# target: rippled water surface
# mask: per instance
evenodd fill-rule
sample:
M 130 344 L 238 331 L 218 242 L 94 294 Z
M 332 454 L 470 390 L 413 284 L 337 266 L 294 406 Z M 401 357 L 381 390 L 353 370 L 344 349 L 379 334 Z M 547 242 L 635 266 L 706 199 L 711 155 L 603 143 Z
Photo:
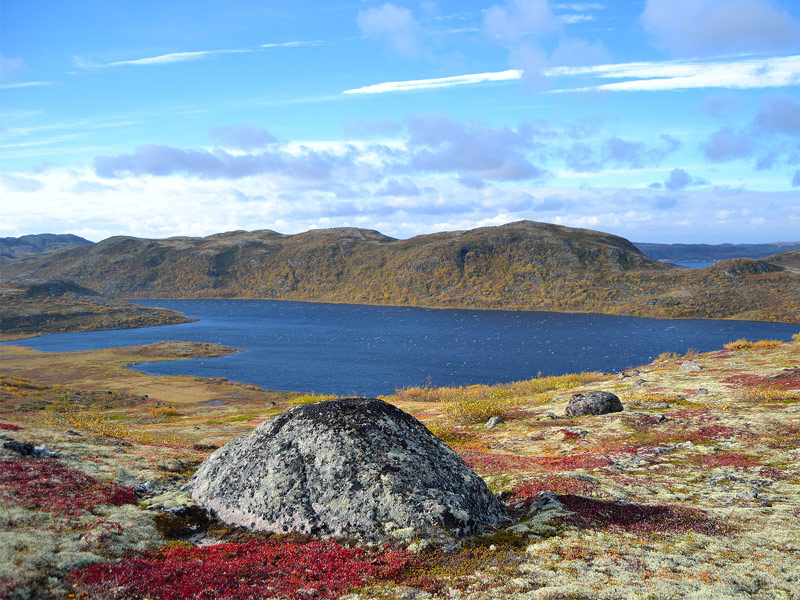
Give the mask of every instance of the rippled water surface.
M 254 300 L 136 300 L 141 304 L 171 308 L 199 320 L 193 323 L 126 330 L 54 334 L 23 341 L 25 346 L 44 351 L 67 351 L 153 343 L 165 340 L 205 341 L 240 348 L 241 352 L 225 357 L 142 364 L 138 368 L 152 374 L 184 374 L 215 377 L 258 384 L 269 388 L 343 394 L 375 395 L 391 393 L 398 387 L 426 384 L 440 385 L 508 382 L 543 375 L 596 370 L 611 372 L 647 363 L 662 352 L 709 351 L 737 338 L 787 340 L 799 330 L 797 325 L 711 320 L 662 320 L 589 314 L 499 311 L 448 310 Z

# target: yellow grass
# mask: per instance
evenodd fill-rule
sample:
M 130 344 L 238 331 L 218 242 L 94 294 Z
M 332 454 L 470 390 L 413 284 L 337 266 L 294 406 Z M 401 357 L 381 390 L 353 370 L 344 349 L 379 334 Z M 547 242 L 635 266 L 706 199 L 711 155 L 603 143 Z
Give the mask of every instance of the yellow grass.
M 787 402 L 800 401 L 800 391 L 783 390 L 772 388 L 753 388 L 744 391 L 742 395 L 743 400 L 754 403 L 765 402 Z
M 738 340 L 724 344 L 724 348 L 730 350 L 737 350 L 755 348 L 764 349 L 777 347 L 783 343 L 778 340 L 760 340 L 755 342 L 751 342 L 743 338 Z
M 338 396 L 334 395 L 330 395 L 316 394 L 312 393 L 310 394 L 304 394 L 292 399 L 289 403 L 296 405 L 307 404 L 338 399 Z

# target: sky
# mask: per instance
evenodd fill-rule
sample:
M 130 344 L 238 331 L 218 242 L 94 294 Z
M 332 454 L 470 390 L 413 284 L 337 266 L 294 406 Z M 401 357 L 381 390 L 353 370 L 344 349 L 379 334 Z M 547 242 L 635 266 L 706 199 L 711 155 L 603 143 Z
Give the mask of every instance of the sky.
M 800 4 L 794 0 L 674 0 L 563 2 L 542 0 L 382 2 L 363 1 L 117 0 L 0 0 L 0 236 L 69 232 L 97 241 L 117 234 L 141 237 L 202 236 L 225 231 L 267 229 L 287 233 L 341 226 L 375 229 L 399 239 L 442 230 L 470 229 L 527 219 L 609 232 L 643 243 L 749 243 L 800 240 Z

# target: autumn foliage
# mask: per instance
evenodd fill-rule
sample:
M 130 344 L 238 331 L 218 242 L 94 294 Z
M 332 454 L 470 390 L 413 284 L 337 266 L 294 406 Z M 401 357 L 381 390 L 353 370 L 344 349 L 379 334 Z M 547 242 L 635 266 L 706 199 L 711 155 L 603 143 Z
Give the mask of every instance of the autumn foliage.
M 416 563 L 414 556 L 406 552 L 380 551 L 370 553 L 360 548 L 349 548 L 330 541 L 303 544 L 294 542 L 252 540 L 243 544 L 228 543 L 197 548 L 173 547 L 117 563 L 97 564 L 71 573 L 74 586 L 79 598 L 103 598 L 169 600 L 196 599 L 231 600 L 265 598 L 304 598 L 331 599 L 373 580 L 400 581 Z

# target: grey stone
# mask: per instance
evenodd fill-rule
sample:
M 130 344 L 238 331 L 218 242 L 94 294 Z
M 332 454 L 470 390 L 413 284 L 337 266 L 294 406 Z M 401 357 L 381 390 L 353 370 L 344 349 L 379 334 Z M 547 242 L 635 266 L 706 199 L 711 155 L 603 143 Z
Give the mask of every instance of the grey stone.
M 636 388 L 642 387 L 648 382 L 644 379 L 639 379 L 630 386 Z
M 3 448 L 10 450 L 19 454 L 23 456 L 35 456 L 35 448 L 33 444 L 29 442 L 24 442 L 13 440 L 11 441 L 3 442 Z
M 650 404 L 646 406 L 642 407 L 646 410 L 657 409 L 669 408 L 670 406 L 668 403 L 664 402 L 657 402 L 659 403 Z
M 391 540 L 393 531 L 400 531 L 404 539 L 421 538 L 447 542 L 453 538 L 481 532 L 484 526 L 506 520 L 506 508 L 454 451 L 428 431 L 417 419 L 381 400 L 350 398 L 297 406 L 260 424 L 251 434 L 233 440 L 209 456 L 185 487 L 197 503 L 222 521 L 252 530 L 279 533 L 295 532 L 326 537 L 354 537 L 374 541 Z
M 708 389 L 704 388 L 699 388 L 697 391 L 697 395 L 705 395 L 709 394 L 709 393 Z
M 697 362 L 690 360 L 683 362 L 678 368 L 677 370 L 683 372 L 697 372 L 702 370 L 702 368 Z
M 492 417 L 488 420 L 484 426 L 487 429 L 492 429 L 500 425 L 506 423 L 501 416 L 497 415 Z
M 576 394 L 572 396 L 565 410 L 565 416 L 572 417 L 590 414 L 595 415 L 599 415 L 624 411 L 619 398 L 615 394 L 608 392 L 593 391 L 583 394 Z

